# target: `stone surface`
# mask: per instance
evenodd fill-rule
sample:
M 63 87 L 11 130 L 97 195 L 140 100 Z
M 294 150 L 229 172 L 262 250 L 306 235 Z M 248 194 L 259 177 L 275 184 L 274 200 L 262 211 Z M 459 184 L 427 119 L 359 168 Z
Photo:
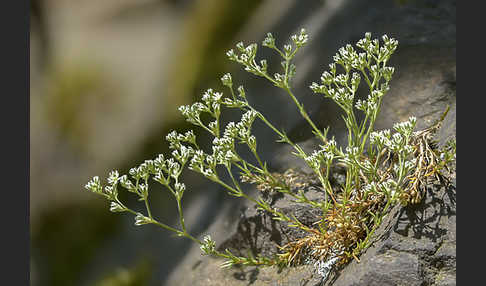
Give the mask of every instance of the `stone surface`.
M 434 185 L 429 187 L 425 198 L 419 205 L 403 207 L 397 206 L 390 212 L 377 233 L 374 243 L 360 258 L 360 263 L 353 261 L 325 284 L 334 286 L 365 285 L 455 285 L 456 271 L 456 198 L 455 186 L 447 187 Z
M 184 262 L 175 270 L 167 285 L 324 285 L 328 286 L 377 285 L 456 285 L 456 186 L 430 185 L 423 201 L 417 205 L 395 206 L 386 217 L 373 238 L 373 245 L 360 256 L 360 262 L 353 261 L 340 270 L 332 272 L 325 284 L 312 265 L 287 268 L 281 271 L 276 268 L 258 268 L 257 267 L 220 269 L 221 260 L 208 257 L 202 257 L 197 246 L 192 247 Z M 276 244 L 282 245 L 300 236 L 298 232 L 278 223 L 273 222 L 270 218 L 257 212 L 252 204 L 247 204 L 241 209 L 239 218 L 221 218 L 212 225 L 208 232 L 216 234 L 217 240 L 224 241 L 220 245 L 220 250 L 227 248 L 236 254 L 244 254 L 248 251 L 270 255 L 276 252 Z M 310 225 L 320 215 L 283 198 L 277 198 L 274 205 L 286 212 L 290 211 L 306 225 Z M 311 186 L 306 195 L 313 197 Z M 234 211 L 234 207 L 226 207 L 224 213 L 229 210 Z M 314 194 L 314 199 L 319 199 L 319 194 Z
M 315 272 L 313 265 L 307 265 L 279 270 L 275 267 L 260 268 L 256 267 L 235 267 L 227 269 L 221 269 L 222 260 L 206 256 L 202 256 L 198 246 L 194 245 L 189 251 L 184 261 L 179 265 L 166 283 L 166 285 L 201 285 L 258 285 L 318 285 L 321 281 L 321 277 Z M 236 255 L 245 255 L 247 251 L 269 255 L 273 254 L 277 251 L 276 244 L 286 243 L 290 237 L 300 237 L 299 232 L 274 222 L 271 218 L 256 211 L 252 205 L 248 204 L 239 211 L 241 217 L 236 220 L 232 217 L 224 218 L 220 217 L 218 221 L 213 224 L 208 231 L 216 241 L 222 242 L 219 246 L 220 250 L 227 248 Z M 306 218 L 310 220 L 303 223 L 310 224 L 312 218 L 316 219 L 318 215 L 306 213 L 306 209 L 301 209 L 295 213 L 299 219 Z M 225 208 L 225 214 L 230 210 L 235 211 L 234 206 Z

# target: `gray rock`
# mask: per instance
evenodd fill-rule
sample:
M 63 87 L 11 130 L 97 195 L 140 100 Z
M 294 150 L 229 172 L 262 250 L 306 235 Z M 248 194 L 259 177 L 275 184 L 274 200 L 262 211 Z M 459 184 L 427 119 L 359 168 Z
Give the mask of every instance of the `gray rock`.
M 373 244 L 360 258 L 360 262 L 353 261 L 324 285 L 342 286 L 357 285 L 455 285 L 456 267 L 456 197 L 455 186 L 446 187 L 434 185 L 430 187 L 424 200 L 418 205 L 405 207 L 397 206 L 390 212 L 378 231 Z

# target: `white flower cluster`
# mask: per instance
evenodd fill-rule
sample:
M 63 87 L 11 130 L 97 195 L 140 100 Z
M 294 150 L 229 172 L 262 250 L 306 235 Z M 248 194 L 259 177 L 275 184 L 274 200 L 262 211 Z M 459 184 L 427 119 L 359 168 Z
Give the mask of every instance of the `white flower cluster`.
M 350 44 L 349 44 L 344 47 L 340 48 L 336 54 L 333 57 L 334 62 L 344 67 L 347 73 L 352 68 L 360 70 L 364 69 L 367 65 L 368 61 L 367 54 L 365 53 L 360 53 L 358 54 Z
M 124 175 L 120 177 L 119 181 L 121 186 L 128 190 L 132 192 L 135 192 L 135 188 L 136 189 L 132 182 L 129 180 L 127 175 Z
M 412 116 L 411 116 L 408 121 L 403 122 L 394 124 L 393 128 L 398 132 L 401 134 L 406 137 L 410 137 L 416 124 L 416 117 Z
M 278 49 L 275 44 L 275 39 L 271 33 L 268 33 L 262 43 L 263 46 L 276 50 L 285 60 L 282 65 L 286 71 L 284 75 L 275 72 L 273 83 L 280 87 L 284 87 L 295 74 L 295 65 L 289 63 L 290 59 L 295 55 L 296 51 L 307 43 L 308 39 L 308 35 L 304 29 L 301 29 L 299 35 L 292 35 L 290 38 L 295 47 L 290 44 L 285 44 L 282 51 Z M 257 48 L 257 44 L 252 44 L 245 46 L 241 41 L 235 46 L 240 53 L 241 54 L 237 55 L 233 49 L 229 50 L 226 54 L 230 60 L 235 61 L 241 64 L 245 67 L 245 70 L 258 76 L 268 77 L 267 73 L 268 65 L 266 60 L 261 60 L 258 64 L 255 59 Z
M 112 212 L 123 212 L 127 210 L 124 206 L 120 205 L 118 202 L 112 201 L 110 204 L 110 209 L 108 209 Z
M 321 93 L 330 98 L 341 106 L 347 109 L 352 108 L 355 93 L 358 88 L 359 84 L 361 80 L 361 76 L 357 73 L 353 72 L 351 79 L 348 73 L 344 74 L 340 74 L 336 75 L 335 70 L 335 64 L 331 64 L 331 73 L 327 72 L 327 71 L 322 74 L 321 79 L 322 85 L 313 82 L 310 87 L 314 93 Z
M 203 244 L 201 244 L 200 248 L 204 255 L 210 255 L 214 253 L 215 251 L 215 241 L 212 240 L 210 236 L 211 235 L 206 235 L 203 240 Z
M 178 148 L 180 149 L 173 150 L 171 154 L 174 159 L 175 159 L 182 164 L 184 164 L 190 157 L 194 152 L 194 150 L 191 146 L 187 147 L 183 145 L 182 145 Z
M 129 174 L 131 175 L 133 179 L 137 181 L 141 179 L 146 180 L 147 180 L 149 176 L 155 172 L 155 165 L 153 160 L 145 160 L 144 162 L 137 167 L 132 168 L 129 170 Z
M 356 109 L 363 111 L 367 116 L 372 116 L 376 111 L 381 98 L 385 95 L 389 88 L 388 84 L 386 82 L 382 84 L 380 88 L 372 91 L 371 94 L 368 94 L 367 100 L 364 100 L 358 99 L 355 104 Z
M 398 45 L 398 41 L 392 38 L 390 38 L 386 35 L 383 35 L 382 38 L 384 45 L 380 47 L 378 39 L 371 40 L 371 33 L 366 33 L 364 38 L 357 42 L 357 46 L 361 48 L 366 51 L 370 55 L 374 55 L 378 60 L 380 62 L 388 60 L 391 55 L 396 49 Z
M 185 190 L 186 190 L 186 187 L 184 183 L 183 183 L 178 182 L 174 184 L 175 194 L 176 198 L 179 200 L 181 199 L 183 195 Z
M 191 105 L 184 105 L 179 107 L 179 110 L 186 119 L 189 122 L 196 125 L 199 125 L 201 121 L 200 116 L 201 112 L 207 111 L 207 107 L 202 104 L 198 102 L 195 103 Z
M 236 154 L 234 150 L 235 146 L 234 138 L 225 136 L 220 138 L 214 138 L 213 143 L 212 150 L 213 152 L 210 159 L 214 158 L 216 164 L 223 165 L 229 168 L 232 162 L 239 161 L 239 157 Z
M 154 221 L 151 218 L 147 217 L 140 213 L 137 213 L 136 217 L 135 218 L 135 225 L 138 226 L 151 223 Z
M 169 148 L 174 149 L 180 149 L 182 145 L 181 142 L 184 142 L 189 143 L 193 145 L 197 145 L 196 141 L 196 137 L 192 129 L 183 134 L 181 134 L 175 131 L 171 131 L 167 136 L 166 134 L 166 139 L 169 143 Z
M 412 135 L 416 122 L 416 118 L 412 116 L 407 121 L 395 124 L 393 127 L 396 132 L 392 136 L 390 130 L 375 131 L 370 134 L 370 144 L 376 147 L 378 152 L 385 148 L 391 151 L 398 156 L 398 161 L 393 164 L 393 173 L 398 178 L 398 182 L 393 186 L 389 188 L 389 186 L 382 186 L 383 189 L 400 190 L 404 182 L 404 178 L 412 171 L 416 168 L 417 160 L 412 156 L 415 150 L 413 146 L 410 143 L 410 138 Z M 397 184 L 401 186 L 396 187 Z M 393 196 L 393 193 L 389 195 Z
M 240 159 L 235 150 L 235 139 L 239 139 L 240 143 L 247 144 L 252 151 L 256 151 L 256 138 L 251 133 L 251 127 L 258 114 L 258 113 L 252 110 L 250 110 L 243 114 L 239 123 L 229 122 L 226 126 L 222 137 L 214 137 L 212 144 L 212 154 L 210 155 L 205 153 L 201 150 L 195 151 L 190 163 L 189 168 L 200 173 L 209 178 L 215 179 L 215 171 L 216 165 L 223 165 L 229 168 L 233 162 L 239 161 Z
M 304 46 L 308 41 L 308 34 L 307 34 L 305 29 L 302 28 L 299 35 L 293 35 L 292 34 L 291 39 L 293 42 L 297 47 Z
M 114 170 L 110 172 L 108 177 L 107 180 L 110 185 L 111 185 L 115 184 L 118 180 L 119 176 L 119 172 L 116 170 Z
M 119 179 L 119 175 L 118 171 L 111 171 L 107 179 L 108 183 L 103 189 L 103 187 L 100 180 L 98 176 L 93 177 L 85 186 L 85 190 L 86 189 L 94 193 L 105 196 L 107 199 L 111 200 L 115 200 L 117 197 L 118 193 L 117 188 L 117 184 Z
M 155 173 L 154 180 L 166 186 L 170 184 L 171 180 L 171 178 L 175 180 L 177 180 L 180 175 L 182 172 L 182 168 L 181 164 L 175 161 L 174 158 L 170 158 L 166 160 L 165 160 L 163 164 L 160 166 L 163 168 L 156 168 Z M 187 155 L 183 157 L 186 159 L 182 162 L 185 164 L 185 163 L 189 157 L 189 155 Z
M 363 190 L 366 197 L 370 194 L 375 194 L 379 195 L 382 194 L 386 195 L 390 197 L 393 197 L 397 188 L 398 184 L 395 180 L 391 179 L 387 179 L 386 181 L 382 182 L 374 182 L 374 181 L 367 184 L 363 187 Z
M 95 176 L 85 185 L 85 189 L 92 191 L 93 193 L 97 193 L 101 194 L 102 192 L 102 187 L 101 182 L 99 178 L 99 176 Z
M 358 100 L 355 105 L 357 109 L 362 111 L 369 116 L 373 115 L 377 109 L 380 101 L 378 100 L 389 90 L 388 83 L 394 71 L 392 67 L 385 66 L 386 62 L 395 50 L 398 43 L 397 41 L 386 36 L 383 36 L 384 45 L 380 48 L 378 39 L 371 40 L 371 33 L 366 33 L 364 38 L 358 41 L 357 46 L 366 52 L 359 53 L 350 45 L 343 46 L 333 58 L 334 63 L 330 64 L 330 72 L 324 72 L 321 77 L 321 84 L 313 82 L 310 87 L 313 92 L 323 94 L 337 103 L 344 109 L 348 111 L 352 110 L 354 97 L 361 80 L 361 74 L 354 72 L 350 75 L 350 71 L 353 69 L 360 71 L 366 79 L 371 91 L 366 100 Z M 343 66 L 345 74 L 336 74 L 336 64 Z M 385 82 L 380 84 L 380 80 L 383 76 Z M 372 77 L 368 80 L 368 72 Z M 375 64 L 371 64 L 374 60 Z
M 348 166 L 348 167 L 353 166 L 358 166 L 360 170 L 364 171 L 366 174 L 370 174 L 375 172 L 375 166 L 370 160 L 370 159 L 365 156 L 361 156 L 361 154 L 358 147 L 346 147 L 346 151 L 343 155 L 343 156 L 340 160 L 340 161 Z
M 191 160 L 188 168 L 191 170 L 195 171 L 200 173 L 209 179 L 213 180 L 217 179 L 217 175 L 215 170 L 216 166 L 216 162 L 214 158 L 211 156 L 206 154 L 201 150 L 196 150 Z
M 332 88 L 331 88 L 329 89 L 328 90 L 328 96 L 341 106 L 351 107 L 354 99 L 354 93 L 349 92 L 347 89 L 343 88 L 337 88 L 336 90 Z
M 310 155 L 304 158 L 304 159 L 308 166 L 314 170 L 316 172 L 320 172 L 321 165 L 323 162 L 328 166 L 331 164 L 334 158 L 334 154 L 336 149 L 336 144 L 335 140 L 332 139 L 328 141 L 326 145 L 320 145 L 321 149 L 317 151 L 318 150 L 314 150 L 314 152 Z
M 218 122 L 221 111 L 221 105 L 223 102 L 223 94 L 219 92 L 216 92 L 211 89 L 209 89 L 203 94 L 202 99 L 203 103 L 197 102 L 191 105 L 184 105 L 179 107 L 179 110 L 189 123 L 206 128 L 208 128 L 213 135 L 217 136 L 218 132 Z M 207 126 L 202 122 L 200 117 L 203 112 L 210 114 L 216 120 L 209 123 Z
M 377 147 L 381 150 L 383 147 L 384 146 L 388 146 L 391 144 L 389 143 L 391 134 L 390 131 L 391 130 L 384 130 L 371 132 L 370 137 L 370 142 L 372 145 L 379 146 Z
M 403 122 L 395 124 L 394 129 L 398 132 L 391 135 L 390 130 L 375 131 L 370 134 L 370 144 L 377 146 L 380 151 L 384 146 L 395 152 L 401 152 L 407 156 L 413 152 L 413 147 L 408 143 L 409 139 L 413 132 L 416 122 L 416 118 L 412 116 L 408 121 Z
M 149 192 L 148 179 L 151 174 L 154 180 L 168 187 L 175 197 L 180 201 L 186 188 L 184 184 L 179 182 L 178 179 L 182 172 L 184 166 L 194 151 L 190 148 L 180 144 L 179 149 L 172 151 L 173 158 L 165 159 L 161 153 L 155 160 L 146 160 L 138 166 L 130 169 L 129 173 L 135 184 L 130 180 L 127 175 L 119 176 L 118 171 L 111 171 L 107 180 L 109 184 L 105 188 L 105 193 L 110 202 L 110 211 L 115 212 L 121 212 L 129 210 L 125 206 L 118 201 L 117 192 L 117 187 L 118 183 L 130 192 L 136 193 L 140 198 L 140 200 L 147 200 Z M 154 222 L 151 218 L 147 217 L 138 212 L 135 218 L 135 225 L 141 225 Z M 100 188 L 99 178 L 95 177 L 86 187 L 95 191 Z M 182 140 L 190 141 L 193 136 L 193 132 L 189 132 L 181 137 L 176 134 L 172 133 L 174 137 Z M 173 189 L 169 186 L 173 183 Z
M 276 48 L 275 41 L 275 39 L 271 33 L 267 33 L 266 37 L 265 38 L 262 43 L 262 45 L 271 48 Z
M 260 61 L 260 65 L 256 63 L 255 58 L 257 50 L 257 44 L 251 44 L 245 47 L 243 42 L 238 42 L 236 46 L 240 53 L 240 55 L 236 54 L 233 49 L 229 50 L 226 54 L 230 60 L 235 61 L 241 64 L 245 67 L 245 70 L 256 75 L 262 76 L 260 75 L 266 74 L 267 70 L 267 64 L 266 60 Z
M 228 87 L 231 88 L 233 84 L 232 82 L 232 78 L 230 73 L 227 73 L 223 75 L 221 79 L 223 85 Z
M 291 41 L 296 45 L 294 46 L 301 47 L 308 43 L 308 34 L 307 34 L 305 29 L 301 28 L 299 35 L 293 35 L 290 37 Z M 275 43 L 275 39 L 271 33 L 267 33 L 266 37 L 265 38 L 262 43 L 262 45 L 273 49 L 277 49 Z M 291 45 L 285 45 L 284 47 L 284 51 L 289 55 L 292 50 L 292 49 Z
M 116 188 L 118 183 L 130 192 L 136 193 L 143 200 L 147 199 L 149 190 L 147 180 L 151 174 L 154 180 L 168 187 L 174 180 L 174 186 L 175 190 L 174 195 L 181 197 L 185 189 L 185 185 L 177 181 L 182 172 L 183 167 L 194 152 L 192 148 L 181 145 L 180 148 L 172 152 L 173 158 L 165 159 L 161 153 L 155 160 L 145 160 L 140 166 L 129 169 L 129 173 L 135 183 L 130 180 L 127 175 L 119 176 L 118 170 L 110 172 L 108 179 L 109 184 L 105 188 L 105 192 L 112 201 L 110 209 L 113 211 L 125 211 L 126 209 L 117 202 L 117 190 Z M 95 177 L 86 187 L 93 191 L 99 190 L 100 187 L 99 178 Z M 192 133 L 186 133 L 187 136 Z
M 353 165 L 359 162 L 360 160 L 360 155 L 359 148 L 357 147 L 352 147 L 348 146 L 347 148 L 346 146 L 346 152 L 342 155 L 345 155 L 339 160 L 349 166 Z
M 237 139 L 239 139 L 240 143 L 248 145 L 252 151 L 256 151 L 256 140 L 255 136 L 251 135 L 251 127 L 258 114 L 254 110 L 250 110 L 243 114 L 240 122 L 236 123 L 232 122 L 228 123 L 225 129 L 223 137 L 227 137 Z

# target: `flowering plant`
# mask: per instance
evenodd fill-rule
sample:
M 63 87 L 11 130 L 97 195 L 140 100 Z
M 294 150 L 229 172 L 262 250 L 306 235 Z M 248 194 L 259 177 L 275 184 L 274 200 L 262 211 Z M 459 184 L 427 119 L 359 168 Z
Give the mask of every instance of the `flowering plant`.
M 228 73 L 221 78 L 221 82 L 229 91 L 230 97 L 209 88 L 203 95 L 201 101 L 178 108 L 181 114 L 190 123 L 208 132 L 213 137 L 211 152 L 206 152 L 198 145 L 195 133 L 191 130 L 184 133 L 173 131 L 166 136 L 171 152 L 170 156 L 160 155 L 152 160 L 147 160 L 137 167 L 130 169 L 129 174 L 120 176 L 118 171 L 110 172 L 105 187 L 97 176 L 86 185 L 87 189 L 107 199 L 110 204 L 110 211 L 131 213 L 135 218 L 135 225 L 154 224 L 199 243 L 202 253 L 224 258 L 223 266 L 239 265 L 287 265 L 300 263 L 302 255 L 316 260 L 324 277 L 332 265 L 346 263 L 351 258 L 358 259 L 359 254 L 370 245 L 370 238 L 390 207 L 398 203 L 418 203 L 425 191 L 426 179 L 442 176 L 441 171 L 455 159 L 455 143 L 450 143 L 446 149 L 437 150 L 430 137 L 440 126 L 441 120 L 429 128 L 415 133 L 416 117 L 410 117 L 407 121 L 395 124 L 392 130 L 374 131 L 374 125 L 378 116 L 383 98 L 388 91 L 394 68 L 386 65 L 399 44 L 396 40 L 384 35 L 381 42 L 368 33 L 356 43 L 357 51 L 351 44 L 339 49 L 328 69 L 322 75 L 319 83 L 314 82 L 309 86 L 313 92 L 330 99 L 344 111 L 343 119 L 347 128 L 347 147 L 338 146 L 333 138 L 327 138 L 327 129 L 322 130 L 318 128 L 292 91 L 291 81 L 297 71 L 292 61 L 296 53 L 308 42 L 308 36 L 303 28 L 298 35 L 293 35 L 283 49 L 277 48 L 273 35 L 268 33 L 262 44 L 278 53 L 282 59 L 282 71 L 272 75 L 268 73 L 266 60 L 256 61 L 258 44 L 245 45 L 241 42 L 226 53 L 229 59 L 243 66 L 245 70 L 272 83 L 286 92 L 321 143 L 318 149 L 309 154 L 249 103 L 243 85 L 235 89 L 232 76 Z M 186 229 L 183 212 L 182 199 L 187 186 L 179 179 L 185 167 L 226 188 L 229 195 L 244 198 L 252 202 L 275 219 L 304 230 L 308 235 L 281 247 L 282 252 L 272 257 L 265 257 L 258 254 L 245 257 L 233 255 L 229 250 L 219 251 L 209 234 L 200 239 L 191 235 Z M 319 180 L 325 198 L 321 201 L 309 200 L 302 191 L 295 192 L 283 178 L 270 172 L 258 153 L 257 139 L 252 133 L 252 124 L 259 119 L 284 142 L 292 146 L 295 155 L 303 160 L 313 171 Z M 253 197 L 243 191 L 241 182 L 256 183 L 260 189 L 280 192 L 321 211 L 321 217 L 316 226 L 306 226 L 293 216 L 286 215 L 261 198 Z M 151 214 L 149 202 L 149 178 L 164 186 L 176 200 L 179 217 L 179 227 L 173 227 L 159 221 Z M 128 208 L 120 199 L 118 195 L 121 189 L 132 193 L 145 203 L 146 213 L 141 213 Z M 223 127 L 220 118 L 222 108 L 241 110 L 242 115 L 239 122 L 230 122 Z M 337 185 L 330 182 L 330 173 L 334 164 L 342 165 L 346 171 L 344 183 Z M 369 91 L 367 99 L 354 100 L 356 92 L 363 80 Z M 236 145 L 246 146 L 255 159 L 253 163 L 244 159 L 237 150 Z M 356 112 L 362 112 L 365 118 L 359 121 Z M 223 180 L 221 172 L 225 172 L 229 177 L 228 181 Z M 239 171 L 240 180 L 233 175 L 235 170 Z

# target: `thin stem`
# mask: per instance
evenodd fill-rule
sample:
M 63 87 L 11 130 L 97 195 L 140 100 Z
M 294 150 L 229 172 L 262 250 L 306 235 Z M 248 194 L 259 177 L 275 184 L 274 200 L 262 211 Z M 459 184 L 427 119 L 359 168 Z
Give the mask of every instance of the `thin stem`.
M 301 156 L 306 156 L 306 154 L 303 150 L 303 149 L 293 142 L 283 133 L 279 130 L 272 124 L 259 112 L 253 108 L 249 106 L 249 108 L 256 112 L 258 117 L 271 129 L 276 133 L 279 135 L 280 139 L 292 146 Z
M 321 132 L 310 118 L 310 117 L 305 110 L 302 104 L 300 103 L 287 85 L 284 88 L 290 96 L 299 109 L 299 110 L 301 114 L 304 118 L 311 126 L 318 137 L 325 143 L 327 143 L 327 139 Z
M 281 213 L 258 200 L 244 193 L 241 189 L 238 183 L 231 172 L 230 168 L 227 167 L 228 174 L 229 174 L 232 180 L 235 185 L 236 189 L 228 185 L 222 181 L 218 178 L 214 181 L 221 185 L 229 190 L 230 192 L 242 197 L 256 204 L 265 210 L 273 214 L 280 219 L 281 219 L 299 226 L 302 229 L 309 232 L 313 232 L 313 230 L 303 225 L 298 221 L 291 218 L 282 213 Z
M 377 108 L 373 114 L 373 116 L 371 117 L 367 132 L 366 133 L 362 140 L 362 143 L 360 147 L 360 151 L 362 154 L 362 150 L 364 150 L 365 144 L 370 134 L 373 130 L 374 125 L 377 117 L 380 111 L 382 99 L 384 97 L 380 97 L 377 104 Z
M 148 199 L 148 192 L 147 194 L 144 198 L 145 206 L 149 217 L 152 219 L 152 215 L 150 209 Z M 148 178 L 145 179 L 145 184 L 147 187 L 148 189 Z
M 257 150 L 254 150 L 250 148 L 251 151 L 258 162 L 258 163 L 260 167 L 263 172 L 267 173 L 266 170 L 265 166 L 262 161 L 260 157 L 256 151 Z M 268 175 L 270 175 L 269 173 Z
M 179 213 L 180 222 L 183 232 L 186 233 L 186 229 L 183 215 L 183 211 L 182 207 L 181 202 L 180 200 L 177 200 L 178 211 Z
M 148 200 L 147 198 L 144 200 L 147 212 L 149 217 L 152 219 L 152 215 L 151 214 L 149 205 Z

